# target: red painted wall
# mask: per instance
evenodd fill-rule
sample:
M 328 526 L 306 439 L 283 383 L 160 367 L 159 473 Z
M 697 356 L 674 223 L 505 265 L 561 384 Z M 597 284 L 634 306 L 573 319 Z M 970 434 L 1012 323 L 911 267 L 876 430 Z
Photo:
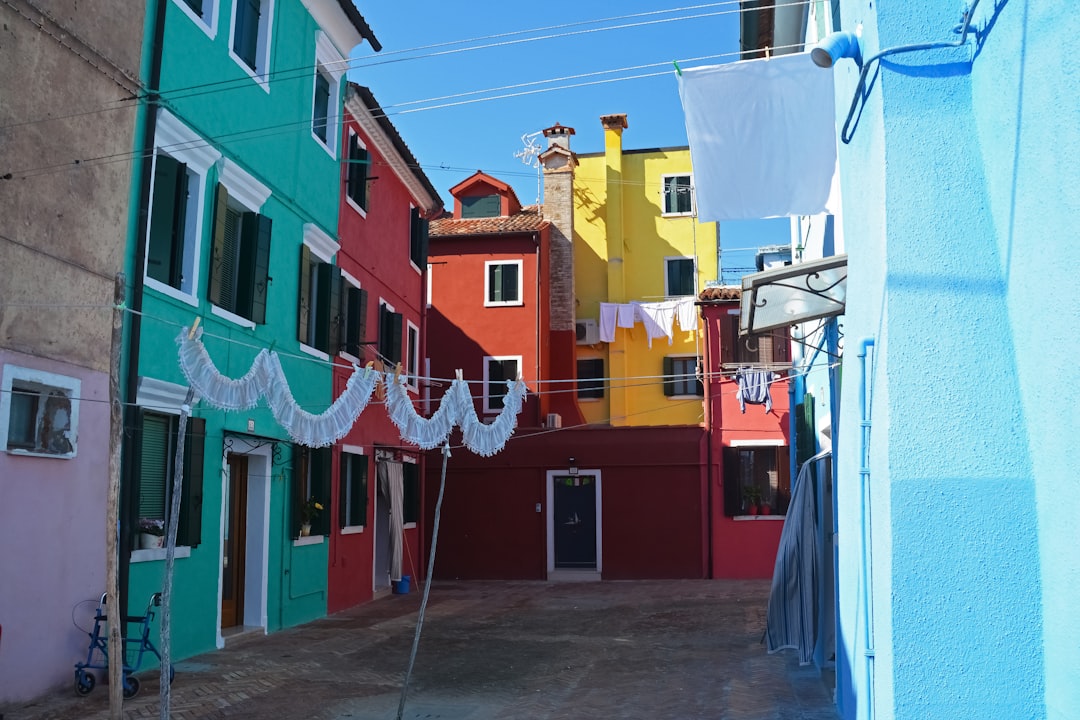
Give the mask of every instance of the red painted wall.
M 706 386 L 706 424 L 709 429 L 712 531 L 712 576 L 716 578 L 771 578 L 783 522 L 774 515 L 769 519 L 735 519 L 724 514 L 723 447 L 731 444 L 732 440 L 782 440 L 790 446 L 789 400 L 787 379 L 772 385 L 772 411 L 767 413 L 762 405 L 747 405 L 745 413 L 741 411 L 736 397 L 737 386 L 733 379 L 721 375 L 720 350 L 721 344 L 720 319 L 731 309 L 738 309 L 738 300 L 722 304 L 706 304 L 701 307 L 706 330 L 705 362 L 710 379 Z
M 449 459 L 435 574 L 439 578 L 484 579 L 545 579 L 547 565 L 547 471 L 565 472 L 569 457 L 574 457 L 579 468 L 600 469 L 602 514 L 602 575 L 604 579 L 703 578 L 708 574 L 708 488 L 705 479 L 706 434 L 701 427 L 581 428 L 548 433 L 520 429 L 501 453 L 489 458 L 477 457 L 461 447 Z M 431 453 L 425 478 L 426 526 L 431 527 L 441 468 L 441 454 Z
M 369 204 L 365 217 L 346 200 L 343 166 L 340 201 L 339 232 L 341 247 L 337 255 L 337 266 L 356 279 L 368 293 L 366 341 L 377 341 L 379 303 L 382 298 L 403 316 L 402 356 L 404 361 L 408 321 L 418 328 L 420 337 L 419 372 L 424 375 L 426 306 L 426 277 L 410 261 L 410 216 L 413 199 L 370 140 L 348 116 L 345 125 L 357 132 L 367 145 L 372 163 L 369 175 L 378 178 L 369 184 Z M 364 533 L 341 535 L 338 527 L 340 446 L 335 448 L 334 458 L 328 591 L 328 612 L 332 613 L 372 599 L 373 541 L 372 523 L 377 485 L 374 456 L 376 447 L 399 448 L 402 444 L 399 434 L 378 402 L 373 401 L 341 443 L 361 447 L 368 459 L 368 517 Z M 420 567 L 420 548 L 423 543 L 422 528 L 405 529 L 403 573 L 416 575 L 410 570 Z M 335 398 L 343 389 L 353 369 L 346 358 L 339 358 L 334 373 Z M 375 344 L 362 349 L 361 365 L 377 357 Z M 423 452 L 404 451 L 424 462 Z M 343 133 L 343 145 L 347 144 L 348 131 Z

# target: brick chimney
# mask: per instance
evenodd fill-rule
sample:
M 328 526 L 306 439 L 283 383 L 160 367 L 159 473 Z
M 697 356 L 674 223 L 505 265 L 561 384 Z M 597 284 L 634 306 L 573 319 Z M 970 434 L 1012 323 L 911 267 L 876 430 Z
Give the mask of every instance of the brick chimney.
M 544 135 L 548 140 L 548 148 L 538 156 L 543 167 L 544 217 L 550 224 L 550 322 L 552 331 L 574 331 L 576 308 L 574 287 L 573 230 L 573 192 L 574 170 L 577 164 L 576 156 L 570 149 L 570 136 L 575 134 L 574 129 L 557 124 L 543 130 Z

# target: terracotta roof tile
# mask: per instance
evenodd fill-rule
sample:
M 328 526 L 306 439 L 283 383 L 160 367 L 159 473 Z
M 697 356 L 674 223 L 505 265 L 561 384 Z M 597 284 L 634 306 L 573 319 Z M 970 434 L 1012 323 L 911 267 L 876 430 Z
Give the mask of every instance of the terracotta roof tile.
M 435 219 L 430 222 L 429 237 L 439 237 L 483 235 L 534 232 L 542 229 L 547 223 L 543 216 L 539 205 L 523 206 L 520 212 L 510 216 L 462 219 L 447 217 Z
M 741 288 L 737 286 L 718 286 L 714 287 L 708 287 L 701 291 L 699 298 L 700 301 L 726 301 L 739 300 L 741 297 Z

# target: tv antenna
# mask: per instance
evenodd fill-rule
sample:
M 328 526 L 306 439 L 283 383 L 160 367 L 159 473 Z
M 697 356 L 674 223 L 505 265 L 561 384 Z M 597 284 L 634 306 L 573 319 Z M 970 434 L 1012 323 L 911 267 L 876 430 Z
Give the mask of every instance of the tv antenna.
M 538 156 L 543 150 L 542 145 L 538 142 L 538 138 L 543 134 L 543 130 L 530 133 L 524 134 L 520 138 L 524 146 L 522 150 L 514 153 L 514 157 L 520 159 L 522 163 L 537 170 L 537 185 L 536 204 L 539 205 L 541 198 L 541 173 L 540 169 L 541 165 Z

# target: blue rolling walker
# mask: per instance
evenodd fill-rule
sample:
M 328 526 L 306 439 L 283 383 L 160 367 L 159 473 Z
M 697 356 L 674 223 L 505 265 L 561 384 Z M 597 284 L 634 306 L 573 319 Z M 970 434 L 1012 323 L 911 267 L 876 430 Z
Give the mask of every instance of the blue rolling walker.
M 139 692 L 140 686 L 139 680 L 132 674 L 138 671 L 147 652 L 151 653 L 161 662 L 161 655 L 150 638 L 150 625 L 155 615 L 153 608 L 161 605 L 161 593 L 152 593 L 144 616 L 123 616 L 124 624 L 139 624 L 138 637 L 123 637 L 123 698 L 132 698 Z M 96 684 L 97 678 L 90 670 L 108 671 L 107 614 L 105 610 L 106 594 L 102 594 L 95 615 L 93 629 L 89 634 L 90 642 L 86 661 L 75 664 L 75 677 L 74 688 L 77 695 L 85 696 L 92 692 Z M 174 669 L 170 664 L 169 675 L 170 684 L 174 676 Z

